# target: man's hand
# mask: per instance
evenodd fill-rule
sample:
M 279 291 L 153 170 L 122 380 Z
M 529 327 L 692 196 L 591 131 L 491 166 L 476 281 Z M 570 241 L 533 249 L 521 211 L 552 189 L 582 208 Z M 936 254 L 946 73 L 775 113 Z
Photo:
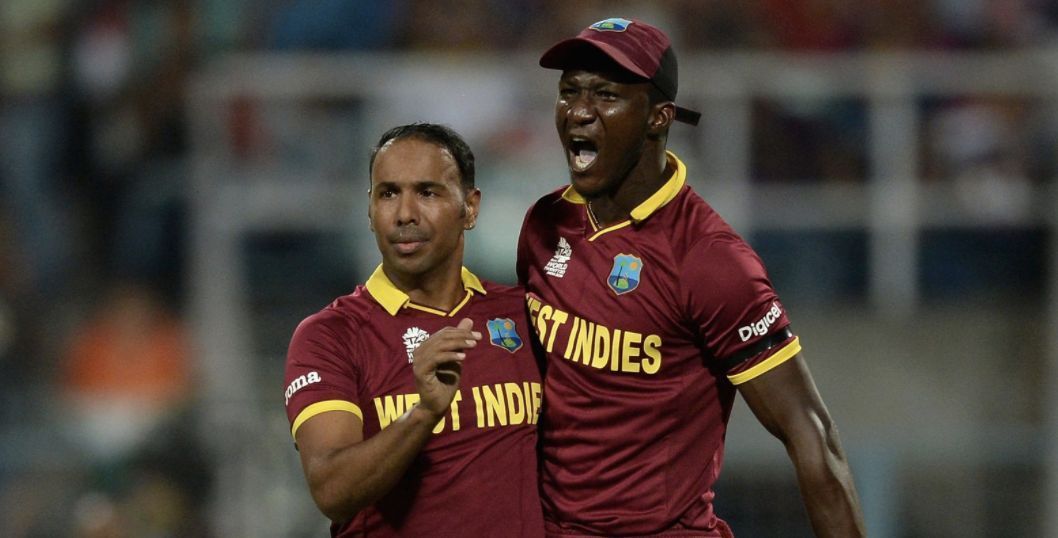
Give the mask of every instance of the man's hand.
M 465 357 L 464 351 L 475 346 L 482 337 L 480 332 L 472 331 L 473 321 L 465 317 L 454 327 L 445 327 L 428 338 L 413 353 L 413 370 L 415 381 L 420 397 L 419 407 L 439 418 L 447 411 L 459 386 L 461 375 L 461 365 Z

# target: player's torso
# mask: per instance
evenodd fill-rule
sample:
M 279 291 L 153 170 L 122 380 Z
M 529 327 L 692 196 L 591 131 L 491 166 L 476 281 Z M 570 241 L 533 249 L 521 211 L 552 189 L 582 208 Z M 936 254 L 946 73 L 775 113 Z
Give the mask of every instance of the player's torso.
M 599 526 L 595 530 L 618 529 L 633 516 L 647 525 L 678 514 L 709 489 L 708 464 L 713 451 L 719 451 L 733 393 L 729 385 L 718 381 L 719 373 L 708 370 L 695 326 L 686 313 L 677 256 L 682 240 L 656 220 L 599 233 L 578 213 L 584 209 L 567 207 L 557 219 L 544 218 L 526 223 L 522 264 L 529 296 L 530 320 L 547 355 L 545 425 L 543 429 L 545 505 L 554 517 L 562 518 L 565 511 Z
M 463 365 L 460 388 L 447 415 L 435 429 L 436 438 L 427 445 L 427 451 L 451 446 L 485 434 L 497 427 L 532 427 L 536 422 L 536 416 L 541 402 L 539 370 L 525 338 L 530 334 L 522 312 L 490 314 L 478 308 L 459 312 L 456 317 L 448 318 L 408 309 L 382 324 L 372 324 L 361 329 L 365 350 L 374 355 L 365 364 L 359 391 L 363 408 L 365 436 L 373 435 L 401 416 L 419 400 L 412 371 L 411 358 L 415 348 L 430 335 L 467 317 L 474 321 L 474 329 L 483 333 L 483 339 L 476 347 L 466 351 L 467 358 Z M 510 326 L 510 334 L 492 339 L 487 328 L 491 325 Z
M 522 534 L 516 527 L 535 514 L 539 518 L 535 460 L 536 428 L 542 393 L 539 371 L 528 341 L 529 331 L 521 303 L 516 300 L 498 301 L 485 297 L 474 297 L 453 318 L 406 308 L 395 316 L 376 315 L 356 329 L 364 352 L 371 355 L 361 363 L 359 402 L 363 415 L 365 439 L 374 436 L 397 420 L 419 400 L 410 362 L 415 348 L 430 335 L 468 316 L 484 337 L 475 348 L 466 350 L 459 390 L 446 414 L 434 429 L 434 434 L 391 495 L 360 514 L 351 526 L 386 535 L 399 528 L 399 535 L 437 534 L 440 522 L 458 523 L 461 529 L 478 529 L 479 534 L 494 535 L 496 511 L 511 517 L 510 535 Z
M 557 222 L 539 222 L 527 229 L 528 255 L 524 261 L 531 323 L 548 357 L 549 383 L 555 370 L 570 382 L 590 383 L 592 388 L 608 390 L 635 390 L 660 396 L 680 387 L 670 386 L 708 374 L 698 331 L 687 313 L 679 263 L 680 239 L 651 222 L 612 228 L 599 233 L 576 214 L 583 209 L 564 210 Z M 648 406 L 658 406 L 657 399 Z

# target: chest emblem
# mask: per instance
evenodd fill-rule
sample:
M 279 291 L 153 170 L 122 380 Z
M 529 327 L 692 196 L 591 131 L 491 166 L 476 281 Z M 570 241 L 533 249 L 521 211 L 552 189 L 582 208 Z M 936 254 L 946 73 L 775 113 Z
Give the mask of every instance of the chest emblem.
M 413 362 L 413 353 L 430 335 L 423 329 L 416 327 L 409 327 L 402 337 L 407 353 L 409 364 Z
M 642 259 L 630 254 L 619 254 L 614 257 L 613 266 L 607 280 L 607 284 L 618 296 L 632 291 L 636 289 L 640 283 L 643 264 Z
M 559 278 L 563 277 L 567 269 L 568 263 L 572 254 L 572 249 L 566 238 L 560 237 L 553 257 L 548 262 L 545 267 L 545 271 L 548 275 Z
M 517 333 L 515 322 L 508 318 L 491 319 L 487 323 L 487 328 L 489 332 L 490 342 L 494 345 L 513 353 L 522 347 L 523 341 Z

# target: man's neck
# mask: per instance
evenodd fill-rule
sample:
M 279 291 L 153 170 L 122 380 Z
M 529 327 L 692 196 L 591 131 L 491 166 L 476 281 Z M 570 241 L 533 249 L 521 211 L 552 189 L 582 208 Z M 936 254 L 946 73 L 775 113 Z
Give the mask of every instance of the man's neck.
M 650 158 L 645 154 L 615 191 L 588 200 L 588 207 L 601 228 L 627 220 L 633 210 L 658 191 L 672 174 L 668 163 L 666 151 L 662 148 Z
M 388 271 L 384 265 L 383 270 L 396 288 L 408 295 L 410 301 L 416 304 L 447 312 L 456 306 L 465 296 L 465 290 L 462 279 L 462 263 L 455 263 L 436 268 L 428 273 L 420 275 L 401 275 Z

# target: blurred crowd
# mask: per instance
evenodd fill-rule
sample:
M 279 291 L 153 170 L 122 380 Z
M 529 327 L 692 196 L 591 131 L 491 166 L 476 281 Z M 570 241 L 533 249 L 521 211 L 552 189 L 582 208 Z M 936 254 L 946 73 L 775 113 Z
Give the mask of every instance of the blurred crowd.
M 0 535 L 166 536 L 204 533 L 200 503 L 208 492 L 209 474 L 186 420 L 193 400 L 193 360 L 184 317 L 188 147 L 185 100 L 189 78 L 211 59 L 233 51 L 536 51 L 598 19 L 632 9 L 670 32 L 679 51 L 770 50 L 800 52 L 923 50 L 1010 50 L 1058 45 L 1058 3 L 1047 0 L 802 0 L 681 0 L 626 2 L 546 0 L 3 0 L 0 4 L 0 371 Z M 1000 221 L 1026 209 L 1026 182 L 1042 181 L 1055 173 L 1051 125 L 1034 123 L 1032 103 L 997 98 L 922 103 L 929 120 L 923 139 L 926 179 L 952 179 L 996 202 L 982 208 Z M 850 101 L 811 107 L 764 101 L 755 106 L 754 179 L 762 181 L 863 181 L 867 175 L 864 104 Z

